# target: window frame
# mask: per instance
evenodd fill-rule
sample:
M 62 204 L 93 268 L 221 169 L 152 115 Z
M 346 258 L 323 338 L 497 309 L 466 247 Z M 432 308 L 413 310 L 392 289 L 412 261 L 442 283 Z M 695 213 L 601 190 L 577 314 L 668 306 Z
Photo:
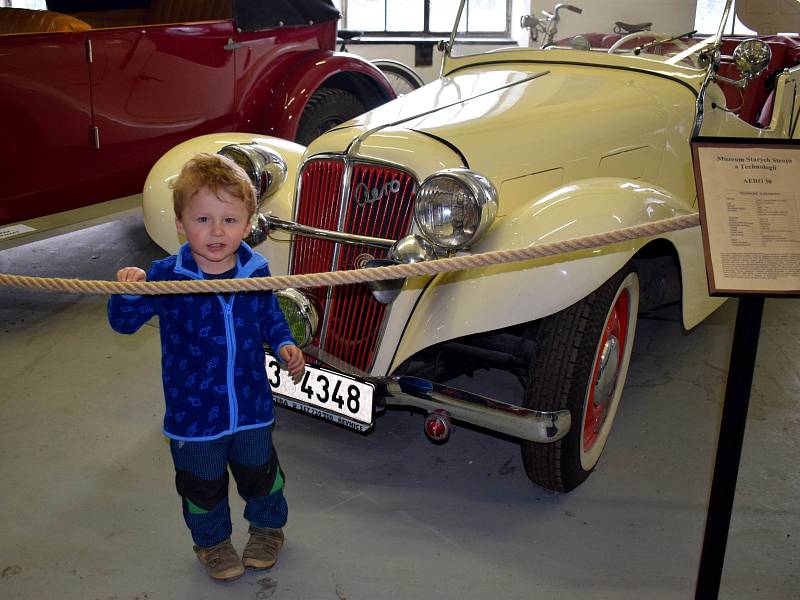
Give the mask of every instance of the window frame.
M 422 31 L 407 30 L 409 31 L 380 29 L 374 30 L 357 30 L 367 37 L 396 38 L 432 38 L 439 39 L 443 36 L 449 36 L 452 31 L 430 31 L 430 17 L 431 5 L 434 0 L 423 0 L 424 11 Z M 484 38 L 498 39 L 512 39 L 512 21 L 513 0 L 504 0 L 506 13 L 505 21 L 506 25 L 505 30 L 491 31 L 464 31 L 469 38 L 480 39 Z M 349 0 L 339 0 L 341 14 L 340 29 L 347 30 L 353 30 L 347 22 L 347 11 Z M 386 22 L 387 4 L 392 0 L 384 0 L 384 22 Z M 465 8 L 469 12 L 469 1 Z
M 736 0 L 734 0 L 731 9 L 728 22 L 723 30 L 723 35 L 728 36 L 742 36 L 757 35 L 756 33 L 745 26 L 738 18 L 736 11 Z M 697 30 L 698 24 L 701 7 L 701 2 L 697 2 L 695 9 L 695 16 L 694 25 Z M 712 35 L 716 34 L 716 29 L 713 31 L 702 31 L 698 29 L 698 34 L 703 35 Z

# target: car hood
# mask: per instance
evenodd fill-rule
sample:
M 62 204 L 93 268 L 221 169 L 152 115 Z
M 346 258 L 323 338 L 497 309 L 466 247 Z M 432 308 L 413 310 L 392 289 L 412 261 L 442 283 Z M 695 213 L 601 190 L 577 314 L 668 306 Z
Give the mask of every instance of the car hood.
M 465 165 L 480 171 L 496 182 L 531 173 L 577 165 L 582 161 L 594 172 L 603 158 L 641 148 L 650 149 L 649 160 L 659 161 L 662 152 L 670 146 L 667 138 L 678 129 L 685 129 L 694 117 L 695 90 L 676 79 L 622 68 L 602 68 L 579 65 L 538 63 L 511 69 L 504 65 L 466 69 L 442 78 L 367 114 L 357 120 L 356 125 L 360 130 L 358 146 L 368 151 L 374 146 L 387 146 L 374 140 L 394 135 L 400 141 L 411 130 L 440 141 L 460 155 Z

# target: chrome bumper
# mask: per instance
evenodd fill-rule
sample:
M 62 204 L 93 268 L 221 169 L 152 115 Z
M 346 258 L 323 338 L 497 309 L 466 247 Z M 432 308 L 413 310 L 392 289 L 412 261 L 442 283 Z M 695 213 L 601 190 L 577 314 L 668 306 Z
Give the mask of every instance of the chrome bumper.
M 547 443 L 558 441 L 568 433 L 571 425 L 571 416 L 568 410 L 548 412 L 532 410 L 412 376 L 401 376 L 375 377 L 359 370 L 314 346 L 306 346 L 304 352 L 318 359 L 324 364 L 349 376 L 369 382 L 376 386 L 376 414 L 388 406 L 417 408 L 430 414 L 439 411 L 444 411 L 455 420 L 530 442 Z
M 443 410 L 450 414 L 453 419 L 527 441 L 543 443 L 555 442 L 566 435 L 571 425 L 571 417 L 568 410 L 549 412 L 531 410 L 414 377 L 395 377 L 379 380 L 385 387 L 386 393 L 384 399 L 386 406 L 412 406 L 428 412 Z

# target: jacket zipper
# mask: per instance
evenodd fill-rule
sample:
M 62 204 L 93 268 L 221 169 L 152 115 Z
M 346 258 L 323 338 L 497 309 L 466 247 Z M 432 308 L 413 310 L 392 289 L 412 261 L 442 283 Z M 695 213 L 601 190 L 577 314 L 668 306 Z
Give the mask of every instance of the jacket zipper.
M 235 340 L 235 333 L 233 325 L 232 311 L 233 297 L 227 302 L 222 298 L 218 296 L 223 308 L 228 357 L 227 374 L 228 397 L 229 401 L 230 427 L 232 434 L 238 424 L 238 404 L 234 384 L 234 375 L 236 355 Z

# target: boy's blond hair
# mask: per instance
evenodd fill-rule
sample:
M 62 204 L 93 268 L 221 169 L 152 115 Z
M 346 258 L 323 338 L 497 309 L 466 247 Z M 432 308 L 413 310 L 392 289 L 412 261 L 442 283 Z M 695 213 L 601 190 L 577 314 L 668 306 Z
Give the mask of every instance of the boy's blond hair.
M 257 208 L 254 188 L 249 178 L 243 169 L 233 161 L 218 154 L 200 153 L 185 163 L 176 179 L 170 183 L 170 187 L 173 191 L 173 206 L 176 217 L 180 218 L 185 205 L 201 188 L 206 187 L 214 193 L 221 188 L 233 197 L 243 201 L 248 212 L 248 217 L 252 217 Z

